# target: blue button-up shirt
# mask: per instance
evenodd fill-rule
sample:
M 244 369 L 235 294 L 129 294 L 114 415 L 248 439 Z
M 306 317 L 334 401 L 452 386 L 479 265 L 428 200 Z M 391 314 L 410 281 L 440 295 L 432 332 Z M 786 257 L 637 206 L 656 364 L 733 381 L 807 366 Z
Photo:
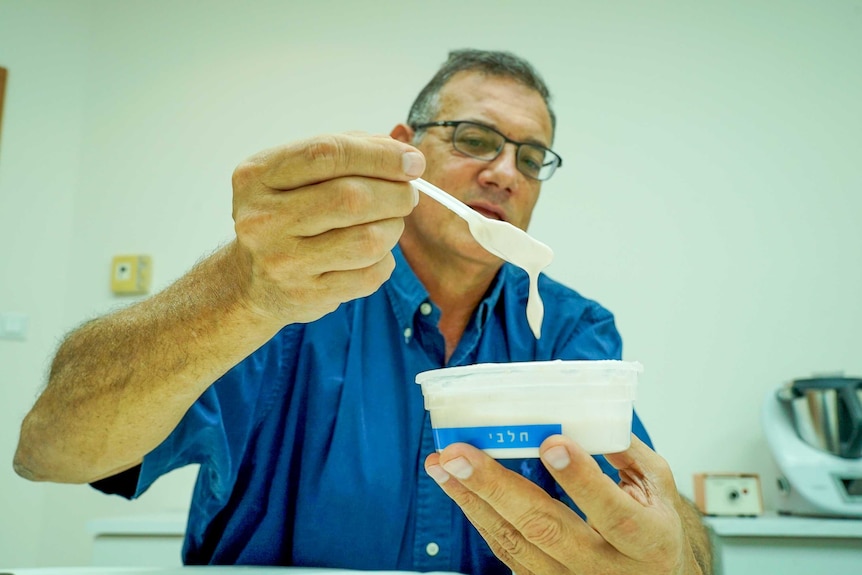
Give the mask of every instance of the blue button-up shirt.
M 211 386 L 191 408 L 171 435 L 142 461 L 134 497 L 141 495 L 159 476 L 189 463 L 201 464 L 191 504 L 183 553 L 186 564 L 296 565 L 383 570 L 448 571 L 489 574 L 510 572 L 493 554 L 460 510 L 424 472 L 423 461 L 435 448 L 416 373 L 445 366 L 445 342 L 437 327 L 440 312 L 397 248 L 394 275 L 374 295 L 343 304 L 337 310 L 310 324 L 288 326 Z M 545 276 L 540 277 L 539 288 L 546 308 L 541 339 L 535 340 L 526 321 L 527 275 L 506 263 L 477 309 L 447 365 L 563 359 L 620 359 L 622 343 L 609 311 Z M 573 506 L 538 459 L 500 460 Z M 649 444 L 649 438 L 636 415 L 632 430 Z M 601 456 L 597 458 L 604 470 L 618 480 L 616 472 Z

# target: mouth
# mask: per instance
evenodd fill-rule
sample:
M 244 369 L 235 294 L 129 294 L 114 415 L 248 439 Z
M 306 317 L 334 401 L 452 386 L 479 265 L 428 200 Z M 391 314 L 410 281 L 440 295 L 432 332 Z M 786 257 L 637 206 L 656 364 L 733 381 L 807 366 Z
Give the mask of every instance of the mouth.
M 506 221 L 505 215 L 502 210 L 496 207 L 485 204 L 469 204 L 469 207 L 490 219 Z

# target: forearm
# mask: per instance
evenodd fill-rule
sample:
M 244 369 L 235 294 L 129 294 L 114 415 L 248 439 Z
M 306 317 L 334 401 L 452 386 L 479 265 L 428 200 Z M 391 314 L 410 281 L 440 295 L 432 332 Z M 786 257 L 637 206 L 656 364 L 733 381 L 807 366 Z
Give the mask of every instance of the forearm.
M 204 261 L 169 288 L 148 300 L 86 324 L 70 335 L 60 347 L 52 365 L 48 385 L 24 421 L 15 460 L 15 470 L 27 479 L 66 482 L 89 482 L 133 466 L 166 437 L 188 409 L 212 382 L 274 335 L 280 326 L 247 308 L 243 302 L 242 271 L 238 268 L 233 246 L 228 246 Z
M 690 501 L 680 496 L 680 500 L 676 508 L 682 521 L 686 537 L 691 548 L 692 554 L 703 575 L 712 575 L 712 551 L 708 533 L 703 523 L 701 513 Z

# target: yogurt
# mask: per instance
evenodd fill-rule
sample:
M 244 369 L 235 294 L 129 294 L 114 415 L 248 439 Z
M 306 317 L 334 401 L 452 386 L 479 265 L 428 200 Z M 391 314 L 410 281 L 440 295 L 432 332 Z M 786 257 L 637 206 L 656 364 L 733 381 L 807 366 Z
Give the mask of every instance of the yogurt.
M 633 407 L 639 375 L 642 371 L 641 363 L 610 360 L 592 361 L 557 361 L 481 364 L 433 370 L 417 374 L 416 382 L 421 385 L 426 408 L 430 413 L 437 451 L 454 442 L 467 442 L 497 458 L 538 457 L 538 447 L 549 435 L 562 434 L 570 437 L 591 454 L 615 453 L 629 448 Z

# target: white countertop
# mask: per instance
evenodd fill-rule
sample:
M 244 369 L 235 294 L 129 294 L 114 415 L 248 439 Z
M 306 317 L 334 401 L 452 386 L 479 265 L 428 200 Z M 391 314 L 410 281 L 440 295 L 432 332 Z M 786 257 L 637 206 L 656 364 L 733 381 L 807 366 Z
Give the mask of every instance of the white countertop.
M 799 537 L 836 537 L 855 538 L 862 537 L 862 518 L 827 518 L 780 515 L 771 511 L 761 516 L 751 517 L 705 517 L 704 522 L 717 534 L 722 536 Z M 167 513 L 102 518 L 88 522 L 87 530 L 95 536 L 106 535 L 158 535 L 183 537 L 186 526 L 186 515 L 182 513 Z
M 725 537 L 793 537 L 826 538 L 862 538 L 862 519 L 856 518 L 828 518 L 781 515 L 774 513 L 769 513 L 754 517 L 705 517 L 704 522 L 718 535 Z

